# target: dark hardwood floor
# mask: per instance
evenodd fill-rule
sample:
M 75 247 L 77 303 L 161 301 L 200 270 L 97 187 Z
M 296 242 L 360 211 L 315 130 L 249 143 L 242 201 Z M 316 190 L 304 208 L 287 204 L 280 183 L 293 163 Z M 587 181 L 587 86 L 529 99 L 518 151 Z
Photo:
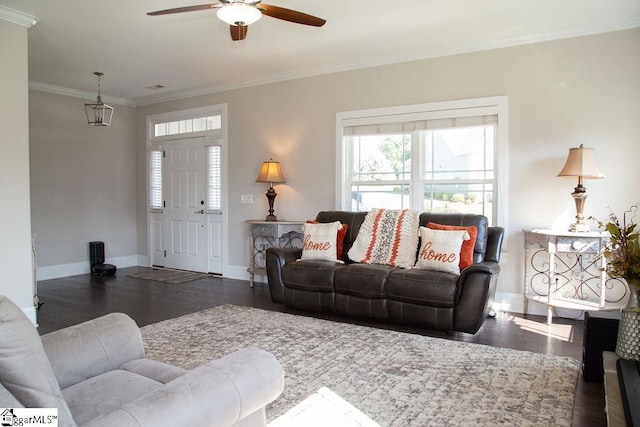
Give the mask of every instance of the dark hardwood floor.
M 149 269 L 139 267 L 119 269 L 115 276 L 102 278 L 89 275 L 75 276 L 38 282 L 38 296 L 42 304 L 38 312 L 39 332 L 43 334 L 85 321 L 112 312 L 124 312 L 142 326 L 224 304 L 248 306 L 309 316 L 310 313 L 297 311 L 271 302 L 267 284 L 256 283 L 254 289 L 245 281 L 213 277 L 180 284 L 171 284 L 127 277 Z M 379 322 L 335 316 L 316 316 L 327 319 L 481 344 L 582 359 L 583 324 L 580 320 L 554 319 L 554 325 L 548 326 L 543 316 L 527 316 L 508 313 L 499 313 L 496 318 L 489 318 L 475 335 L 459 333 L 441 333 Z M 573 421 L 573 426 L 606 426 L 603 384 L 585 382 L 580 375 L 577 387 Z

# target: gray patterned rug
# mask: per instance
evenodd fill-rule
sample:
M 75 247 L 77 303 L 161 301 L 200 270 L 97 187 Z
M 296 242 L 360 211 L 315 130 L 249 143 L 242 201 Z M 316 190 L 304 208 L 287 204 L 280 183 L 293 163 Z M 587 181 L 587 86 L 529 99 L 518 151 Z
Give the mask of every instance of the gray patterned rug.
M 427 337 L 238 306 L 226 305 L 143 327 L 142 331 L 147 357 L 190 369 L 246 346 L 255 346 L 273 353 L 285 368 L 285 389 L 282 395 L 267 408 L 267 419 L 273 421 L 322 388 L 329 390 L 382 426 L 465 426 L 469 425 L 548 426 L 570 426 L 579 362 L 574 359 Z

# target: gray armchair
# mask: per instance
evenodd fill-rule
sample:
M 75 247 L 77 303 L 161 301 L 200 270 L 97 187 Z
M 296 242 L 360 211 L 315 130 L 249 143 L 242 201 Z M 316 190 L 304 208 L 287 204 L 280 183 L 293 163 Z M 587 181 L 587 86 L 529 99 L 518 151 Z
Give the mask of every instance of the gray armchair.
M 122 313 L 115 313 L 39 337 L 35 327 L 22 311 L 6 297 L 0 295 L 0 408 L 58 408 L 59 426 L 174 426 L 179 425 L 202 426 L 266 426 L 265 406 L 279 396 L 284 386 L 284 374 L 281 365 L 271 354 L 256 348 L 243 349 L 189 371 L 160 362 L 145 359 L 140 330 L 132 319 Z

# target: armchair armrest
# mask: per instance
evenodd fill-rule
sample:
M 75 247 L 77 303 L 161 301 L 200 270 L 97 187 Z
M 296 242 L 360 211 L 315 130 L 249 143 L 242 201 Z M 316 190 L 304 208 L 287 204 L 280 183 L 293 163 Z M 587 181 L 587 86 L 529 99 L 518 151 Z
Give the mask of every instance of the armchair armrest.
M 284 387 L 284 372 L 281 365 L 272 354 L 256 348 L 245 348 L 199 367 L 157 389 L 150 392 L 112 412 L 99 417 L 84 425 L 94 427 L 118 426 L 122 427 L 135 426 L 229 426 L 246 417 L 260 411 L 264 420 L 264 407 L 280 395 Z
M 61 390 L 84 380 L 115 369 L 128 361 L 144 358 L 144 351 L 140 331 L 136 323 L 127 315 L 120 313 L 112 313 L 89 321 L 44 335 L 41 338 L 45 351 L 52 366 Z

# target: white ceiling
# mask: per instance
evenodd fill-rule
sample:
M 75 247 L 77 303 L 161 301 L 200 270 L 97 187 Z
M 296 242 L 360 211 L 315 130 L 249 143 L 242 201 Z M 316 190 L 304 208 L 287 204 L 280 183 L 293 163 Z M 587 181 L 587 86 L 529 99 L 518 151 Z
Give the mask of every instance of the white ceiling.
M 640 26 L 640 0 L 270 0 L 266 3 L 299 11 L 326 19 L 328 23 L 319 28 L 290 23 L 266 16 L 250 26 L 246 41 L 231 42 L 228 26 L 217 18 L 214 10 L 150 17 L 145 12 L 204 3 L 200 0 L 113 0 L 108 2 L 93 0 L 0 0 L 0 5 L 34 16 L 38 23 L 29 30 L 29 78 L 33 87 L 48 90 L 96 92 L 96 79 L 92 71 L 103 71 L 102 92 L 123 102 L 140 105 L 180 97 L 293 78 L 391 63 L 631 28 Z M 164 89 L 146 88 L 160 84 Z

